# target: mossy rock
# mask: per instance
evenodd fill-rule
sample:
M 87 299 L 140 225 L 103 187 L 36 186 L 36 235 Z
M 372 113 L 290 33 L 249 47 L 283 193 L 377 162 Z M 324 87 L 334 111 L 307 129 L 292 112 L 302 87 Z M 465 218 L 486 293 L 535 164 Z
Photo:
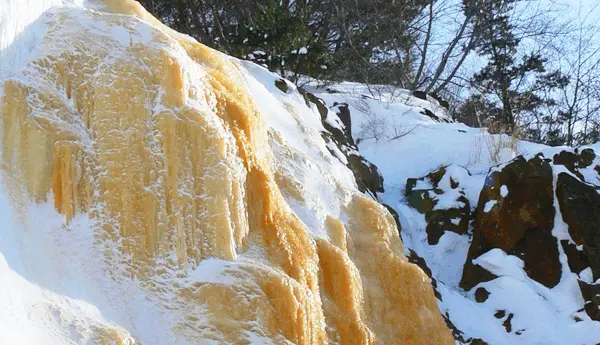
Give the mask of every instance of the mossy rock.
M 427 223 L 426 230 L 429 244 L 434 245 L 438 243 L 442 235 L 447 231 L 451 231 L 462 235 L 467 233 L 469 222 L 472 218 L 471 213 L 470 204 L 459 184 L 452 176 L 448 176 L 449 182 L 449 187 L 454 190 L 459 189 L 460 196 L 456 199 L 457 204 L 462 204 L 462 207 L 454 207 L 446 209 L 435 209 L 438 202 L 438 196 L 443 195 L 446 191 L 438 186 L 442 180 L 448 173 L 448 167 L 444 166 L 420 178 L 408 178 L 406 188 L 406 195 L 409 205 L 424 215 Z M 421 188 L 417 189 L 418 182 L 424 182 L 422 183 L 430 188 Z
M 424 214 L 433 210 L 437 201 L 430 196 L 430 192 L 433 190 L 413 190 L 408 193 L 408 201 L 410 206 L 414 208 L 421 213 Z
M 283 79 L 279 79 L 275 81 L 275 86 L 281 91 L 285 93 L 288 93 L 289 89 L 290 89 L 288 83 Z

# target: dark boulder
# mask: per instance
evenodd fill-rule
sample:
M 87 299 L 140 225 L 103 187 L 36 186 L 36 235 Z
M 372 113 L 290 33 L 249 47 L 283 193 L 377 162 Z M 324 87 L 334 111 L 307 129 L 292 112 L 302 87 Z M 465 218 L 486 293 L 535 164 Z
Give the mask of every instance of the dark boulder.
M 600 284 L 590 282 L 600 279 L 600 200 L 599 187 L 589 182 L 598 182 L 597 178 L 592 178 L 598 169 L 594 164 L 597 156 L 592 149 L 576 150 L 562 151 L 554 155 L 551 162 L 540 154 L 529 160 L 519 157 L 501 168 L 494 168 L 488 175 L 477 206 L 473 231 L 473 238 L 463 271 L 461 287 L 466 290 L 470 290 L 482 282 L 493 280 L 495 276 L 478 265 L 474 265 L 472 261 L 493 248 L 499 248 L 508 254 L 521 258 L 524 262 L 524 269 L 529 277 L 550 288 L 554 287 L 561 279 L 561 265 L 558 257 L 560 249 L 566 254 L 568 270 L 580 276 L 578 283 L 583 299 L 582 309 L 594 320 L 600 321 Z M 553 233 L 555 211 L 554 198 L 555 194 L 563 221 L 568 225 L 568 238 L 564 238 L 567 234 L 561 235 L 559 242 Z M 553 170 L 555 166 L 564 166 L 569 172 L 558 169 L 556 179 Z M 478 301 L 482 299 L 481 287 L 474 292 Z M 505 323 L 508 332 L 513 331 L 508 317 Z M 587 269 L 591 274 L 581 275 Z M 584 177 L 595 180 L 585 182 Z
M 560 240 L 561 246 L 566 255 L 570 271 L 577 274 L 581 273 L 585 269 L 589 267 L 589 260 L 587 256 L 583 251 L 578 249 L 576 245 L 572 243 L 568 240 Z
M 501 319 L 505 317 L 506 313 L 506 311 L 504 310 L 499 310 L 494 314 L 494 318 L 495 317 L 499 319 Z
M 290 89 L 290 88 L 287 81 L 283 79 L 279 79 L 275 81 L 275 86 L 280 90 L 285 93 L 288 93 Z
M 529 277 L 550 288 L 559 283 L 561 275 L 561 266 L 558 256 L 557 240 L 552 236 L 555 212 L 554 208 L 553 175 L 551 164 L 541 154 L 527 161 L 521 156 L 516 158 L 501 169 L 495 168 L 488 175 L 480 195 L 475 218 L 472 241 L 465 264 L 460 285 L 464 290 L 470 290 L 479 283 L 495 279 L 495 275 L 472 263 L 473 260 L 495 248 L 499 248 L 509 255 L 514 255 L 524 260 L 524 269 Z
M 582 180 L 584 180 L 584 176 L 580 173 L 580 169 L 589 167 L 593 162 L 595 158 L 595 154 L 593 150 L 588 148 L 581 151 L 580 153 L 578 149 L 573 150 L 575 152 L 567 151 L 562 151 L 554 155 L 553 160 L 554 165 L 563 165 L 570 171 L 576 175 Z
M 358 188 L 362 192 L 369 191 L 373 194 L 384 192 L 383 183 L 384 181 L 382 176 L 377 167 L 359 155 L 353 154 L 347 155 L 348 167 L 353 171 Z
M 572 250 L 566 253 L 571 254 L 568 258 L 570 264 L 581 266 L 586 263 L 585 257 L 587 257 L 587 262 L 592 270 L 594 280 L 600 278 L 600 196 L 595 186 L 587 184 L 566 173 L 560 173 L 557 178 L 556 193 L 563 219 L 569 226 L 569 234 L 576 245 L 583 245 L 583 255 L 575 255 Z
M 425 214 L 425 218 L 427 223 L 426 231 L 428 235 L 428 243 L 432 245 L 438 243 L 442 235 L 447 231 L 451 231 L 461 235 L 467 234 L 468 229 L 468 225 L 471 218 L 470 207 L 469 201 L 464 196 L 460 196 L 456 199 L 463 205 L 460 207 L 441 210 L 433 210 Z
M 421 113 L 422 114 L 429 117 L 435 121 L 438 122 L 449 123 L 453 122 L 451 120 L 445 117 L 440 117 L 438 116 L 430 110 L 426 108 L 422 108 Z
M 451 123 L 455 121 L 447 117 L 440 117 L 436 115 L 431 111 L 429 109 L 423 108 L 422 109 L 421 113 L 431 118 L 437 122 L 447 123 Z
M 326 119 L 329 111 L 323 100 L 317 97 L 313 94 L 309 92 L 303 91 L 302 93 L 307 103 L 308 104 L 312 103 L 312 104 L 316 105 L 317 108 L 321 118 L 321 122 L 326 123 Z
M 427 100 L 427 93 L 423 91 L 420 91 L 416 90 L 418 91 L 413 91 L 412 94 L 415 97 L 423 100 Z
M 334 102 L 332 109 L 336 114 L 341 121 L 343 125 L 343 131 L 349 142 L 354 146 L 354 142 L 351 131 L 352 125 L 351 120 L 351 116 L 348 104 L 346 103 L 340 103 Z
M 430 96 L 436 100 L 440 105 L 446 109 L 449 109 L 449 102 L 445 100 L 440 96 L 436 93 L 430 93 L 429 96 Z
M 541 155 L 526 161 L 522 156 L 515 159 L 499 171 L 494 171 L 487 176 L 484 187 L 481 191 L 477 209 L 476 230 L 480 230 L 487 241 L 506 252 L 510 251 L 523 237 L 528 229 L 541 228 L 548 231 L 552 230 L 553 224 L 554 210 L 553 206 L 552 169 L 546 160 Z M 488 202 L 494 204 L 490 209 L 486 210 Z M 502 189 L 506 189 L 507 193 L 504 197 Z
M 512 330 L 512 326 L 511 321 L 514 315 L 515 314 L 510 313 L 506 319 L 504 320 L 503 325 L 507 333 L 510 333 Z
M 582 296 L 584 299 L 584 310 L 592 320 L 600 321 L 600 284 L 592 284 L 584 282 L 580 280 L 578 281 Z
M 485 288 L 481 287 L 480 287 L 476 289 L 475 294 L 475 299 L 478 303 L 482 303 L 486 301 L 489 297 L 490 293 Z
M 600 278 L 600 195 L 596 186 L 588 184 L 564 172 L 559 174 L 556 183 L 556 195 L 563 219 L 569 227 L 569 234 L 574 243 L 564 240 L 560 242 L 567 256 L 569 268 L 577 274 L 589 267 L 592 272 L 592 280 L 595 281 Z M 600 284 L 592 284 L 579 280 L 579 286 L 584 302 L 584 310 L 593 320 L 600 321 Z M 594 158 L 586 160 L 590 163 Z
M 453 121 L 448 120 L 450 119 L 440 117 L 436 115 L 430 110 L 426 108 L 422 108 L 421 113 L 431 118 L 437 122 L 444 122 L 448 123 Z M 412 96 L 427 101 L 428 99 L 428 94 L 426 92 L 417 90 L 412 92 Z M 447 109 L 449 108 L 449 102 L 442 100 L 437 94 L 433 93 L 429 94 L 432 98 L 436 99 L 441 106 Z

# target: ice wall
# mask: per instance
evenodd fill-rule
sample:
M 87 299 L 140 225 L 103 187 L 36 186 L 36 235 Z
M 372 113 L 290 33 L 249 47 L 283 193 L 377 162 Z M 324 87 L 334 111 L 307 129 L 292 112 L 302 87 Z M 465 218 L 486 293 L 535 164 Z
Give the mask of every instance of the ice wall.
M 358 193 L 352 186 L 338 186 L 344 221 L 331 215 L 327 220 L 328 238 L 316 238 L 288 205 L 276 180 L 265 122 L 245 86 L 243 69 L 237 62 L 163 26 L 134 1 L 106 0 L 103 7 L 64 6 L 45 12 L 42 28 L 27 26 L 54 2 L 37 1 L 32 14 L 0 25 L 3 69 L 0 80 L 1 166 L 15 200 L 51 201 L 68 224 L 77 213 L 88 213 L 93 220 L 99 246 L 118 246 L 118 252 L 106 251 L 106 260 L 127 267 L 125 273 L 138 278 L 166 309 L 182 314 L 173 329 L 191 343 L 247 344 L 257 335 L 278 344 L 451 344 L 453 340 L 437 308 L 429 280 L 419 268 L 407 262 L 393 218 L 382 206 Z M 26 2 L 0 0 L 18 14 Z M 206 278 L 207 271 L 219 269 L 219 278 Z

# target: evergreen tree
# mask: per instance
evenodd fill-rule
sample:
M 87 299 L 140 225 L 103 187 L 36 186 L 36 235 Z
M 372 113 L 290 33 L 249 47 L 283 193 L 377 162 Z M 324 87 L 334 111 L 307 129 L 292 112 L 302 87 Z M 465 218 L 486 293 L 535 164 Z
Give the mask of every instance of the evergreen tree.
M 295 81 L 300 74 L 330 80 L 347 80 L 372 83 L 403 85 L 409 79 L 413 69 L 415 42 L 420 33 L 412 27 L 413 21 L 427 4 L 425 0 L 209 0 L 139 0 L 146 8 L 168 25 L 179 31 L 190 35 L 207 45 L 234 56 L 254 61 Z
M 513 133 L 516 129 L 517 122 L 521 116 L 534 113 L 543 105 L 554 105 L 554 101 L 550 96 L 548 90 L 563 87 L 568 84 L 568 78 L 557 72 L 546 72 L 546 59 L 540 55 L 533 53 L 525 55 L 520 59 L 516 58 L 520 40 L 514 36 L 514 28 L 510 21 L 510 14 L 518 0 L 465 0 L 465 11 L 473 13 L 478 17 L 477 28 L 480 32 L 477 42 L 477 51 L 479 55 L 488 58 L 488 62 L 484 68 L 473 76 L 472 83 L 486 96 L 498 102 L 500 110 L 497 126 L 500 132 Z

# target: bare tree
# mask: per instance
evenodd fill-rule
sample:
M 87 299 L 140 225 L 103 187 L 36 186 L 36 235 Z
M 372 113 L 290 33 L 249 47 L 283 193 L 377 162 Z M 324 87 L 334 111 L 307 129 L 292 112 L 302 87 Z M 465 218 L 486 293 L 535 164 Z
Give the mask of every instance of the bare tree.
M 579 5 L 577 20 L 573 31 L 567 38 L 566 42 L 558 42 L 554 47 L 562 72 L 570 77 L 570 84 L 560 90 L 560 109 L 556 117 L 560 128 L 559 132 L 565 144 L 570 146 L 586 144 L 598 139 L 596 133 L 598 129 L 596 125 L 600 116 L 600 91 L 598 81 L 600 77 L 600 45 L 598 41 L 600 37 L 599 19 L 592 20 L 594 11 L 599 10 L 600 4 L 592 7 L 585 10 Z

